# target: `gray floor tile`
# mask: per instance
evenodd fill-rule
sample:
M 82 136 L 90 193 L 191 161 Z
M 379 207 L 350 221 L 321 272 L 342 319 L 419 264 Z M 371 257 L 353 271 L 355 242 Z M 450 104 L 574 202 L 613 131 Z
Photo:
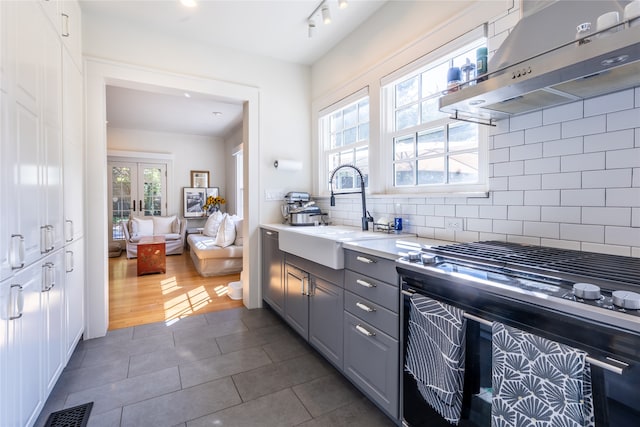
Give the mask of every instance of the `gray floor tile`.
M 155 335 L 163 334 L 195 327 L 207 325 L 207 319 L 203 316 L 190 316 L 178 320 L 170 324 L 163 322 L 158 322 L 150 324 L 135 326 L 133 333 L 133 339 L 137 339 Z
M 87 427 L 120 427 L 122 408 L 116 408 L 116 409 L 100 414 L 91 413 Z
M 393 427 L 397 425 L 387 417 L 365 397 L 362 397 L 353 402 L 321 416 L 305 422 L 297 427 Z
M 252 348 L 209 358 L 189 363 L 179 366 L 182 383 L 182 388 L 187 388 L 195 385 L 260 367 L 271 363 L 271 361 L 265 352 L 259 348 Z
M 254 309 L 252 310 L 248 310 L 242 317 L 243 322 L 250 330 L 263 328 L 265 327 L 277 325 L 282 325 L 283 321 L 276 315 L 270 310 L 266 309 Z
M 71 356 L 65 368 L 66 370 L 70 370 L 80 368 L 84 359 L 86 353 L 86 349 L 81 345 L 82 341 L 81 340 L 74 352 Z
M 216 338 L 216 340 L 223 354 L 239 350 L 262 345 L 272 342 L 283 335 L 292 334 L 293 332 L 283 325 L 276 325 L 255 330 L 251 330 L 233 334 L 222 337 Z
M 128 367 L 128 358 L 123 362 L 118 362 L 99 366 L 69 370 L 64 370 L 56 386 L 56 390 L 58 389 L 66 395 L 72 393 L 87 389 L 92 388 L 122 380 L 127 377 Z
M 204 315 L 207 321 L 210 325 L 214 325 L 219 322 L 222 322 L 232 320 L 237 320 L 241 319 L 244 314 L 249 311 L 249 310 L 244 307 L 240 307 L 242 308 L 237 308 L 207 313 Z
M 253 400 L 258 397 L 313 380 L 330 374 L 332 371 L 320 357 L 312 354 L 308 354 L 285 361 L 268 365 L 246 372 L 234 375 L 233 379 L 243 401 Z
M 212 325 L 206 324 L 203 326 L 176 331 L 173 333 L 176 346 L 183 345 L 192 345 L 197 342 L 208 340 L 214 341 L 216 338 L 245 331 L 248 329 L 240 319 L 229 319 L 231 320 L 222 321 Z
M 95 338 L 87 340 L 82 341 L 82 347 L 86 349 L 104 346 L 112 345 L 119 342 L 132 340 L 134 328 L 132 327 L 130 328 L 126 328 L 108 331 L 104 337 Z
M 112 363 L 123 363 L 128 364 L 129 357 L 135 355 L 146 354 L 158 351 L 174 348 L 173 336 L 169 334 L 165 334 L 134 340 L 119 341 L 110 345 L 87 349 L 81 366 L 86 367 L 99 366 Z
M 187 423 L 188 427 L 234 426 L 251 427 L 272 427 L 293 426 L 311 418 L 309 414 L 290 389 L 286 389 L 279 392 L 229 408 Z
M 129 368 L 128 377 L 132 377 L 145 374 L 175 366 L 213 357 L 220 354 L 220 351 L 215 340 L 203 341 L 195 341 L 173 348 L 146 354 L 131 356 L 129 364 Z
M 360 392 L 353 387 L 346 379 L 337 373 L 336 373 L 293 387 L 293 390 L 313 417 L 316 417 L 329 412 L 347 404 L 354 402 L 362 396 Z
M 72 407 L 85 402 L 90 401 L 94 402 L 92 413 L 99 414 L 110 411 L 119 407 L 134 403 L 175 391 L 180 390 L 180 380 L 177 368 L 170 368 L 165 370 L 146 375 L 131 378 L 70 394 L 67 399 L 65 407 Z
M 300 337 L 296 335 L 286 334 L 275 338 L 274 340 L 262 346 L 263 350 L 268 354 L 272 361 L 276 362 L 289 359 L 314 352 L 308 344 Z
M 123 408 L 122 422 L 121 427 L 160 427 L 165 426 L 169 427 L 210 414 L 225 408 L 239 404 L 241 400 L 230 377 L 221 379 L 161 396 L 131 405 Z

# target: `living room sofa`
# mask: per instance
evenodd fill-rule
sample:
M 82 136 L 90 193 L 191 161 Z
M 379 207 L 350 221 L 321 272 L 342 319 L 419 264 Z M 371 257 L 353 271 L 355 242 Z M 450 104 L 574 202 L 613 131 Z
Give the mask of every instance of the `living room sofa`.
M 147 236 L 164 236 L 166 243 L 166 255 L 182 254 L 184 250 L 187 221 L 174 215 L 172 216 L 154 216 L 139 218 L 135 217 L 130 219 L 122 224 L 125 237 L 127 258 L 129 259 L 137 257 L 137 245 L 141 238 Z
M 226 275 L 242 271 L 243 247 L 243 218 L 217 212 L 210 216 L 204 226 L 201 234 L 189 234 L 187 239 L 190 249 L 190 256 L 198 273 L 205 277 Z

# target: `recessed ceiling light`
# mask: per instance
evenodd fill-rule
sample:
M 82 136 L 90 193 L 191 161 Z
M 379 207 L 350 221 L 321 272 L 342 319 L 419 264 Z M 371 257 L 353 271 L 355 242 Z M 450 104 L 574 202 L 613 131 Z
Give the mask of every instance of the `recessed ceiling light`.
M 185 92 L 184 95 L 186 98 L 190 98 L 191 96 L 189 93 Z
M 212 114 L 217 117 L 222 116 L 223 114 L 222 112 L 218 111 L 214 111 Z
M 195 0 L 180 0 L 180 2 L 183 6 L 192 8 L 197 6 L 197 1 Z

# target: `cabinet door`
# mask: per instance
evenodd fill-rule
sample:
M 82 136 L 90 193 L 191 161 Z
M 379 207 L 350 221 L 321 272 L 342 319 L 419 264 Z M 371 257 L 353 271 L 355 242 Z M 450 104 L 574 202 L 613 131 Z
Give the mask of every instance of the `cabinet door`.
M 78 70 L 82 70 L 81 20 L 81 10 L 78 1 L 74 0 L 60 0 L 60 33 L 64 42 L 64 46 L 69 53 Z
M 85 287 L 84 274 L 84 238 L 76 241 L 67 246 L 65 253 L 65 290 L 64 295 L 65 301 L 64 308 L 65 306 L 66 356 L 66 360 L 68 361 L 81 337 L 84 329 L 84 291 Z
M 42 311 L 44 318 L 44 337 L 43 366 L 45 398 L 51 392 L 64 366 L 65 345 L 64 322 L 64 264 L 63 251 L 59 250 L 44 259 L 41 268 L 42 278 L 41 282 L 42 302 Z
M 308 273 L 290 265 L 286 264 L 285 316 L 284 317 L 291 327 L 295 330 L 306 340 L 308 340 L 308 326 L 309 322 L 308 313 L 308 292 L 309 280 Z
M 63 156 L 64 168 L 63 172 L 64 192 L 64 236 L 66 243 L 82 237 L 84 229 L 84 159 L 84 147 L 82 133 L 83 128 L 82 99 L 83 86 L 81 73 L 73 64 L 69 53 L 64 49 L 63 54 L 63 84 L 64 90 L 62 102 L 63 130 Z
M 9 301 L 10 301 L 11 284 L 8 280 L 4 282 L 0 281 L 0 374 L 0 396 L 4 396 L 0 401 L 0 426 L 6 426 L 11 425 L 9 421 L 9 413 L 13 406 L 12 402 L 13 398 L 13 392 L 10 392 L 8 385 L 8 377 L 10 374 L 8 360 L 9 355 L 8 348 L 9 343 L 8 338 L 9 327 L 10 307 Z
M 263 299 L 278 313 L 282 316 L 284 315 L 284 295 L 285 287 L 283 274 L 284 262 L 284 256 L 283 252 L 279 250 L 278 241 L 278 233 L 270 230 L 262 230 L 262 283 Z
M 399 391 L 399 377 L 400 373 L 399 360 L 399 342 L 347 312 L 344 312 L 344 368 L 343 373 L 357 385 L 381 408 L 389 414 L 393 419 L 398 419 Z
M 342 370 L 343 352 L 343 327 L 342 323 L 343 303 L 343 289 L 329 282 L 312 276 L 311 294 L 309 298 L 309 342 L 330 361 L 338 368 Z

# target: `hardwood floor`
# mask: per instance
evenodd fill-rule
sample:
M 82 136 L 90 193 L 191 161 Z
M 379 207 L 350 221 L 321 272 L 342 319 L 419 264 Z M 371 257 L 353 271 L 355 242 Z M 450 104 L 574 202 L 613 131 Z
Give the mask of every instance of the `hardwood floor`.
M 181 255 L 166 256 L 166 273 L 137 276 L 136 259 L 127 259 L 124 252 L 119 258 L 109 258 L 109 330 L 163 321 L 169 325 L 180 319 L 188 316 L 243 306 L 242 300 L 232 300 L 227 295 L 227 283 L 240 280 L 240 273 L 216 277 L 202 277 L 196 271 L 187 251 Z

